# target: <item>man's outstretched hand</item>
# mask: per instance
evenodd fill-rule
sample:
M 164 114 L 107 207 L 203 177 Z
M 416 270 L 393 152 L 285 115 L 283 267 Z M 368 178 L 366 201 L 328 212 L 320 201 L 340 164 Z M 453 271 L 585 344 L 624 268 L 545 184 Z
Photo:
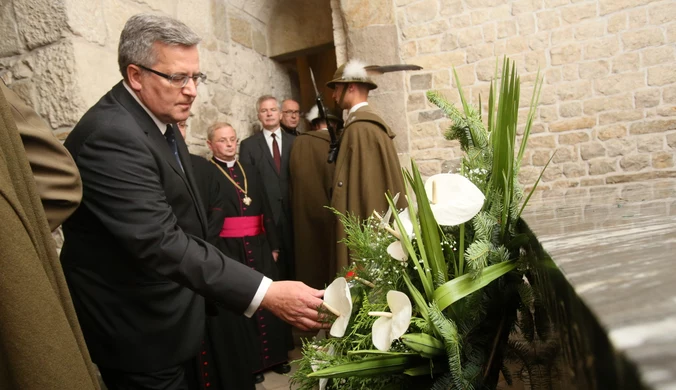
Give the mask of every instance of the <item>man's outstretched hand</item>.
M 302 330 L 308 330 L 325 328 L 329 328 L 332 324 L 319 322 L 320 317 L 317 309 L 321 306 L 322 302 L 323 290 L 317 290 L 297 281 L 276 281 L 271 284 L 261 303 L 261 307 L 268 310 L 286 322 Z

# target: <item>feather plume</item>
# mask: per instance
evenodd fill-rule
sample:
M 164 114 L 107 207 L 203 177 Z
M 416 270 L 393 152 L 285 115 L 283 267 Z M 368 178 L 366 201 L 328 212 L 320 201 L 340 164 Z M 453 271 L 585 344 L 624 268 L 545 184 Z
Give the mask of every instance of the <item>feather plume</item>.
M 319 112 L 317 104 L 313 105 L 309 112 L 306 115 L 306 119 L 310 122 L 311 122 L 319 117 Z
M 367 78 L 367 73 L 365 69 L 366 65 L 358 59 L 351 59 L 346 65 L 342 77 L 345 79 L 363 79 Z
M 379 75 L 390 72 L 400 71 L 415 70 L 419 70 L 423 69 L 421 66 L 409 64 L 397 64 L 393 65 L 388 65 L 382 66 L 376 65 L 372 65 L 365 67 L 366 73 L 373 75 Z

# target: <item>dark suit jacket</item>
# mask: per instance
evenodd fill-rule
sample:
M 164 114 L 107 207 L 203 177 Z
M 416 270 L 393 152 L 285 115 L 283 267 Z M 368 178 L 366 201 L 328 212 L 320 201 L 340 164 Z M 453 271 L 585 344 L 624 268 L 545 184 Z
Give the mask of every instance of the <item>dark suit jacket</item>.
M 281 168 L 279 174 L 276 170 L 273 157 L 267 144 L 263 130 L 242 141 L 240 145 L 239 158 L 241 162 L 252 165 L 257 169 L 262 179 L 266 194 L 271 206 L 273 217 L 278 230 L 278 235 L 280 239 L 280 259 L 278 263 L 281 279 L 295 279 L 295 267 L 293 243 L 292 219 L 289 192 L 290 175 L 289 170 L 290 153 L 296 137 L 287 133 L 281 127 L 279 133 L 282 137 Z
M 262 178 L 267 196 L 271 204 L 273 216 L 276 224 L 284 223 L 291 220 L 289 194 L 289 165 L 290 153 L 295 137 L 287 133 L 280 129 L 282 141 L 281 168 L 279 174 L 276 170 L 273 157 L 267 144 L 263 132 L 261 131 L 242 141 L 240 145 L 239 158 L 242 162 L 255 166 Z
M 200 345 L 204 327 L 204 301 L 200 294 L 241 313 L 247 308 L 261 282 L 262 275 L 227 257 L 205 241 L 207 220 L 197 189 L 187 148 L 178 130 L 176 140 L 184 172 L 175 159 L 164 137 L 150 117 L 120 82 L 86 113 L 65 141 L 80 171 L 84 189 L 82 205 L 64 225 L 65 239 L 61 259 L 77 313 L 93 360 L 102 367 L 139 372 L 155 371 L 181 363 L 195 356 Z

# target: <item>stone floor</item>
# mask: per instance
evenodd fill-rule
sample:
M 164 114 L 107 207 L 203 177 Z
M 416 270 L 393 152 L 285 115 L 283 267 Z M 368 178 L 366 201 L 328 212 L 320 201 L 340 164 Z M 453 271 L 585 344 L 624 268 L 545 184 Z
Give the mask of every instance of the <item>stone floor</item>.
M 297 368 L 297 364 L 291 364 L 292 369 L 291 373 L 284 375 L 278 374 L 273 372 L 269 372 L 265 374 L 265 381 L 261 383 L 256 385 L 256 390 L 279 390 L 296 389 L 296 387 L 291 387 L 289 383 L 289 377 L 286 375 L 291 375 Z M 298 360 L 301 356 L 301 351 L 300 347 L 298 347 L 289 353 L 290 360 Z

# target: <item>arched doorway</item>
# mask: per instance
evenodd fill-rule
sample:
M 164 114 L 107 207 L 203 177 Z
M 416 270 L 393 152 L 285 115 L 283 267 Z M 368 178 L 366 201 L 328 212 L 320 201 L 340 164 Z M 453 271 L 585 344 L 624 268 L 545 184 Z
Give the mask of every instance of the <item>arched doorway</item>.
M 331 98 L 331 90 L 325 87 L 325 83 L 331 79 L 337 66 L 333 35 L 332 14 L 330 0 L 288 0 L 277 3 L 272 12 L 272 17 L 268 25 L 269 53 L 271 58 L 287 66 L 296 77 L 299 93 L 298 100 L 303 111 L 309 110 L 315 102 L 316 95 L 310 77 L 310 68 L 313 72 L 319 89 L 322 95 L 326 106 L 331 109 L 335 106 Z

